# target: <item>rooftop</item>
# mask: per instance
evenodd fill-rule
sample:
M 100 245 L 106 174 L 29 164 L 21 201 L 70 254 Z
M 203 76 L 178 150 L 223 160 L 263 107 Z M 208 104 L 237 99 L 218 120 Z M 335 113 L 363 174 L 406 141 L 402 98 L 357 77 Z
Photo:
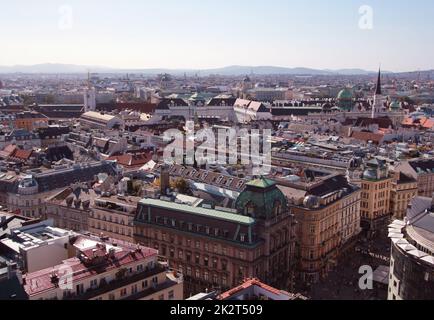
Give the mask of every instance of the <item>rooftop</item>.
M 276 182 L 272 180 L 262 177 L 259 179 L 257 179 L 247 183 L 247 184 L 245 185 L 259 188 L 263 188 L 263 189 L 271 187 L 276 185 Z
M 149 206 L 172 210 L 175 210 L 206 217 L 244 224 L 249 225 L 255 223 L 255 219 L 245 216 L 228 212 L 216 210 L 217 209 L 210 209 L 202 207 L 194 207 L 187 205 L 166 201 L 155 199 L 146 198 L 141 200 L 140 203 L 144 205 Z
M 78 250 L 82 253 L 81 257 L 77 257 L 66 260 L 60 265 L 44 269 L 33 273 L 29 273 L 23 277 L 25 283 L 24 287 L 26 292 L 30 297 L 56 288 L 58 284 L 53 279 L 53 274 L 58 277 L 58 272 L 62 267 L 66 267 L 72 271 L 72 281 L 81 281 L 99 274 L 103 274 L 113 270 L 119 269 L 132 263 L 152 257 L 156 257 L 159 251 L 139 246 L 134 247 L 132 244 L 129 246 L 117 245 L 115 251 L 111 256 L 109 252 L 112 247 L 109 243 L 103 243 L 84 237 L 79 237 L 75 243 Z M 98 260 L 98 264 L 87 264 L 88 253 L 93 253 L 97 248 L 102 254 L 103 260 Z
M 242 284 L 228 291 L 221 294 L 217 297 L 217 300 L 256 300 L 260 299 L 273 300 L 299 300 L 297 299 L 305 300 L 306 298 L 298 294 L 294 294 L 281 290 L 272 287 L 264 283 L 257 279 L 253 278 L 254 279 L 248 279 Z

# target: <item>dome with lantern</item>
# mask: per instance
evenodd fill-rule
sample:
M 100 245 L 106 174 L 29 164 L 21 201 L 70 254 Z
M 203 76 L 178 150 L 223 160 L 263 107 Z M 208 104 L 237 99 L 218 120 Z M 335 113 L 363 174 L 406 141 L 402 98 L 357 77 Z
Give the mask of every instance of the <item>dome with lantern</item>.
M 398 101 L 394 100 L 396 101 L 392 101 L 389 106 L 389 109 L 392 111 L 397 111 L 401 109 L 401 105 Z
M 287 212 L 288 208 L 288 203 L 286 198 L 274 181 L 262 177 L 246 184 L 246 187 L 237 198 L 235 206 L 239 213 L 251 216 L 255 218 L 266 219 L 271 218 L 281 213 Z

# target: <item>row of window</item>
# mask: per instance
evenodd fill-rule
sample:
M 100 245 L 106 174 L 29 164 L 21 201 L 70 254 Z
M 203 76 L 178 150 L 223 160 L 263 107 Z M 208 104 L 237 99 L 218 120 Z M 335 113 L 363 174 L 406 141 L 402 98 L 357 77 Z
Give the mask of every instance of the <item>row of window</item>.
M 121 227 L 117 226 L 113 227 L 109 224 L 106 226 L 105 224 L 101 224 L 100 222 L 95 223 L 92 221 L 90 221 L 90 227 L 104 231 L 110 232 L 131 237 L 132 235 L 132 230 L 131 228 L 127 228 L 125 229 Z
M 196 233 L 207 234 L 205 235 L 216 237 L 229 239 L 230 235 L 229 230 L 222 230 L 218 228 L 214 228 L 198 224 L 190 223 L 192 222 L 179 221 L 165 217 L 155 216 L 155 223 L 161 225 L 167 226 L 169 227 Z M 243 233 L 239 233 L 237 240 L 241 242 L 248 242 L 248 238 L 247 234 Z
M 117 216 L 113 218 L 112 217 L 110 214 L 107 218 L 105 215 L 101 215 L 100 213 L 95 214 L 94 212 L 91 216 L 92 217 L 96 218 L 96 219 L 108 222 L 110 222 L 122 225 L 126 225 L 126 224 L 124 219 L 119 219 Z M 131 221 L 130 223 L 127 223 L 131 226 L 133 225 Z
M 193 262 L 197 265 L 202 265 L 206 267 L 210 267 L 224 271 L 227 271 L 228 262 L 224 259 L 220 260 L 220 266 L 219 263 L 219 259 L 216 257 L 209 258 L 211 257 L 204 255 L 203 256 L 199 253 L 193 253 L 190 251 L 185 251 L 185 252 L 181 249 L 175 250 L 175 248 L 170 248 L 167 251 L 167 247 L 163 245 L 161 248 L 160 254 L 163 256 L 167 256 L 172 259 L 176 258 L 182 260 L 184 260 L 190 263 Z M 240 260 L 245 258 L 244 252 L 240 251 Z M 160 246 L 157 244 L 153 247 L 158 250 L 160 249 Z

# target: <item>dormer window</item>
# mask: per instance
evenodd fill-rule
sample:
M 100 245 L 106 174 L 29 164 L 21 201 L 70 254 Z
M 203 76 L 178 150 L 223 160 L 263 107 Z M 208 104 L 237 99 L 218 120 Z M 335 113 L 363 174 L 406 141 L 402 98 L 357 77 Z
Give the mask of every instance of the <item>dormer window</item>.
M 280 201 L 276 201 L 274 205 L 274 215 L 277 216 L 281 214 L 282 212 L 282 205 Z

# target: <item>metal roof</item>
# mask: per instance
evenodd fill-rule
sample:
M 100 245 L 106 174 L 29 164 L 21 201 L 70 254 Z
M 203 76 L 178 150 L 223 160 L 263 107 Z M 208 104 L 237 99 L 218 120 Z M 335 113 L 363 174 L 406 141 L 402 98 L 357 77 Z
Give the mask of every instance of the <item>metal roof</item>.
M 141 204 L 155 207 L 167 209 L 180 211 L 193 214 L 222 220 L 244 224 L 249 225 L 255 223 L 255 219 L 237 214 L 211 209 L 200 207 L 193 207 L 186 205 L 176 203 L 172 202 L 155 199 L 145 198 L 140 201 Z

